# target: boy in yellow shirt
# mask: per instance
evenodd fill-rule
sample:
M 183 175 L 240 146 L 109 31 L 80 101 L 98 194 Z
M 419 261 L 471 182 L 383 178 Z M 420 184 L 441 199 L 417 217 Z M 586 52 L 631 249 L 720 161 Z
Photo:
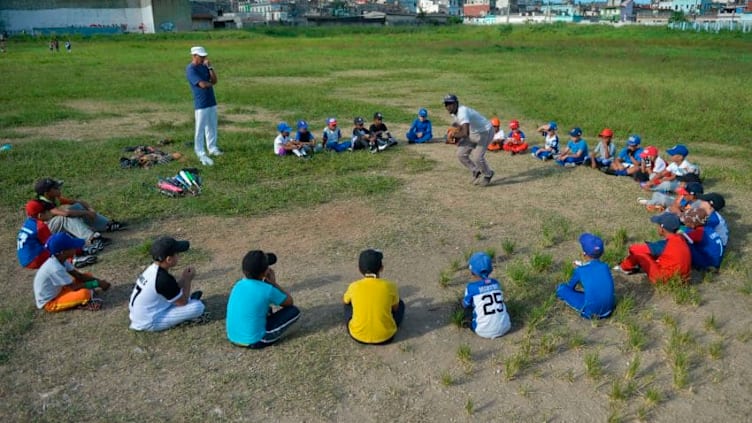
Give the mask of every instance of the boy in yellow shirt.
M 400 298 L 396 284 L 390 281 L 378 277 L 383 270 L 383 252 L 373 249 L 369 249 L 361 252 L 359 259 L 359 269 L 364 278 L 350 284 L 343 297 L 348 332 L 352 338 L 361 343 L 381 345 L 391 343 L 404 316 L 405 304 Z

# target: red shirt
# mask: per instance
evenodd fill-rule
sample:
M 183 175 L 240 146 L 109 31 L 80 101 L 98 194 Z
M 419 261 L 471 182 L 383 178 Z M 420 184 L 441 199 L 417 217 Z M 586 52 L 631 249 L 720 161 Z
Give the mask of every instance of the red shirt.
M 663 252 L 656 260 L 661 270 L 659 275 L 655 275 L 659 278 L 668 279 L 678 273 L 684 280 L 689 279 L 691 268 L 691 253 L 683 235 L 679 234 L 670 234 L 666 236 L 667 243 Z

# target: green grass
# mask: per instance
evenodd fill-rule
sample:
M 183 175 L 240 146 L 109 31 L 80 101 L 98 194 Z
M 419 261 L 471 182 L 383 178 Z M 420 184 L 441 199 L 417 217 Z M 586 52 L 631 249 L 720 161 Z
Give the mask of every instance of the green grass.
M 585 354 L 584 359 L 585 370 L 588 377 L 594 380 L 598 380 L 603 374 L 603 367 L 598 351 L 590 351 Z

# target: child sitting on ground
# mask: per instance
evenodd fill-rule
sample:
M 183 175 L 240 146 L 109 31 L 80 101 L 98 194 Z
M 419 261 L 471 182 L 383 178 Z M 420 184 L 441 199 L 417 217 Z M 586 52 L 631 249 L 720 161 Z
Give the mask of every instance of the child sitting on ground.
M 648 181 L 658 178 L 665 170 L 667 166 L 666 162 L 659 156 L 659 150 L 653 146 L 647 146 L 642 152 L 640 156 L 642 160 L 640 170 L 634 174 L 635 180 L 639 182 L 641 187 L 649 191 L 651 187 L 647 185 Z
M 84 239 L 74 238 L 65 232 L 59 232 L 51 236 L 46 243 L 46 247 L 50 255 L 37 272 L 34 279 L 34 291 L 37 308 L 50 312 L 55 312 L 70 309 L 76 307 L 83 307 L 93 311 L 100 310 L 103 300 L 94 297 L 94 289 L 99 288 L 104 291 L 110 289 L 110 283 L 103 279 L 76 271 L 69 260 L 85 245 Z
M 725 207 L 725 200 L 723 196 L 717 193 L 709 193 L 696 196 L 700 201 L 698 207 L 703 208 L 706 212 L 708 217 L 704 227 L 712 230 L 717 234 L 721 241 L 725 252 L 729 237 L 729 231 L 725 220 L 719 212 Z
M 589 156 L 586 160 L 593 169 L 606 169 L 610 168 L 616 153 L 616 148 L 612 141 L 613 135 L 613 131 L 609 128 L 605 128 L 598 134 L 599 140 L 598 144 L 594 147 Z
M 668 212 L 651 217 L 651 222 L 658 224 L 658 233 L 664 239 L 657 241 L 630 245 L 628 249 L 628 256 L 619 264 L 615 266 L 613 270 L 629 275 L 641 270 L 645 272 L 650 282 L 654 284 L 665 283 L 672 278 L 678 276 L 685 282 L 689 280 L 691 268 L 691 254 L 685 238 L 677 232 L 681 225 L 680 219 L 677 215 Z
M 590 233 L 584 233 L 578 238 L 582 249 L 583 261 L 575 261 L 576 266 L 569 281 L 558 285 L 556 292 L 557 297 L 566 303 L 586 319 L 592 319 L 605 318 L 611 315 L 615 306 L 614 284 L 608 265 L 599 260 L 604 251 L 604 245 L 602 239 Z M 580 289 L 576 289 L 579 284 Z
M 359 263 L 359 269 L 364 278 L 350 284 L 343 296 L 348 332 L 353 339 L 363 344 L 387 344 L 392 341 L 403 319 L 405 311 L 405 304 L 400 298 L 396 284 L 379 276 L 383 271 L 383 252 L 373 249 L 368 249 L 360 252 Z
M 651 199 L 638 198 L 638 203 L 644 205 L 649 212 L 662 212 L 667 209 L 673 213 L 679 215 L 697 201 L 696 196 L 703 193 L 703 186 L 698 182 L 691 182 L 687 183 L 679 181 L 679 186 L 676 190 L 676 195 L 660 192 L 653 192 Z
M 387 127 L 383 122 L 383 116 L 380 112 L 376 112 L 373 117 L 373 122 L 370 126 L 369 130 L 372 137 L 369 148 L 372 153 L 382 151 L 397 144 L 396 140 L 390 133 Z
M 470 329 L 481 337 L 491 339 L 503 336 L 511 329 L 511 320 L 504 302 L 504 298 L 500 283 L 495 279 L 489 277 L 493 270 L 491 258 L 485 252 L 476 252 L 469 258 L 468 265 L 470 272 L 481 279 L 467 284 L 462 302 L 466 317 L 472 319 Z
M 641 168 L 642 159 L 641 158 L 642 150 L 640 146 L 641 142 L 641 137 L 638 135 L 631 135 L 627 141 L 627 146 L 622 149 L 612 162 L 610 169 L 605 170 L 606 173 L 618 176 L 630 176 L 636 174 Z
M 50 256 L 49 251 L 45 248 L 45 244 L 52 235 L 46 223 L 52 216 L 50 210 L 54 204 L 38 200 L 29 200 L 25 207 L 27 218 L 17 236 L 17 256 L 20 264 L 24 267 L 30 269 L 38 269 Z M 86 266 L 95 263 L 98 258 L 94 255 L 85 255 L 81 256 L 74 256 L 71 263 L 77 268 Z
M 497 151 L 502 150 L 503 145 L 506 139 L 505 133 L 500 127 L 500 121 L 498 117 L 493 117 L 490 121 L 493 128 L 494 134 L 492 139 L 488 147 L 488 151 Z
M 365 149 L 369 148 L 372 137 L 369 129 L 364 126 L 364 119 L 361 117 L 356 117 L 354 120 L 354 126 L 352 132 L 352 138 L 351 145 L 352 150 L 356 150 Z
M 503 146 L 503 150 L 509 152 L 513 155 L 525 152 L 528 148 L 528 145 L 525 141 L 525 136 L 524 132 L 520 130 L 520 124 L 518 120 L 512 120 L 510 123 L 510 132 L 507 136 L 506 140 Z
M 277 126 L 278 134 L 274 141 L 274 152 L 279 156 L 283 156 L 293 154 L 299 157 L 303 158 L 307 156 L 307 151 L 303 148 L 303 144 L 290 138 L 290 132 L 292 128 L 285 122 L 280 122 Z
M 706 230 L 705 225 L 708 215 L 704 208 L 693 208 L 688 210 L 681 216 L 681 220 L 688 229 L 685 234 L 688 241 L 691 254 L 691 259 L 692 267 L 702 270 L 705 270 L 710 268 L 719 269 L 723 258 L 724 248 L 722 241 L 717 233 L 711 229 Z
M 325 150 L 339 152 L 350 150 L 352 145 L 350 141 L 341 141 L 342 137 L 340 129 L 337 126 L 337 121 L 334 117 L 327 119 L 327 125 L 323 131 L 322 138 Z
M 417 143 L 423 143 L 430 142 L 433 137 L 432 132 L 432 126 L 431 122 L 428 118 L 428 112 L 425 108 L 421 108 L 418 112 L 418 117 L 413 122 L 410 128 L 406 134 L 406 138 L 410 144 Z
M 644 184 L 643 188 L 658 192 L 664 192 L 669 193 L 675 191 L 679 183 L 677 177 L 687 174 L 699 174 L 699 170 L 697 166 L 689 162 L 686 157 L 689 153 L 687 146 L 679 144 L 667 150 L 667 153 L 670 157 L 668 164 L 664 170 L 648 181 Z
M 556 122 L 552 121 L 538 128 L 538 132 L 545 137 L 545 142 L 544 146 L 534 146 L 531 150 L 531 154 L 533 157 L 543 161 L 552 159 L 559 154 L 559 138 L 557 132 L 558 126 Z
M 278 261 L 276 255 L 258 250 L 248 251 L 242 261 L 242 270 L 244 278 L 237 281 L 231 290 L 227 305 L 226 332 L 228 338 L 233 344 L 247 348 L 258 349 L 272 345 L 281 339 L 285 332 L 299 319 L 300 313 L 299 309 L 293 305 L 293 297 L 277 284 L 275 272 L 271 267 Z M 281 307 L 276 312 L 272 312 L 271 305 Z
M 297 130 L 294 139 L 302 145 L 304 150 L 309 154 L 313 152 L 318 152 L 323 151 L 323 147 L 317 145 L 314 134 L 309 131 L 308 124 L 305 120 L 299 120 L 297 123 Z
M 575 127 L 569 131 L 570 140 L 568 141 L 567 146 L 558 157 L 555 161 L 560 165 L 566 167 L 574 167 L 583 163 L 586 157 L 588 157 L 588 146 L 585 140 L 581 138 L 582 134 L 582 130 L 578 127 Z

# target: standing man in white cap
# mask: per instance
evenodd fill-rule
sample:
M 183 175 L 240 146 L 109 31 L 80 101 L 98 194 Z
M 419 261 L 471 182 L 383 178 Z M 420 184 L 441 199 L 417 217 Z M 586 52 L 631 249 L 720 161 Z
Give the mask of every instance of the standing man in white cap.
M 217 125 L 218 121 L 216 101 L 213 88 L 217 81 L 217 75 L 208 58 L 208 54 L 204 48 L 200 46 L 191 47 L 192 62 L 186 67 L 186 75 L 191 88 L 194 100 L 195 118 L 195 129 L 194 148 L 197 155 L 202 164 L 209 166 L 213 165 L 213 161 L 209 156 L 218 156 L 224 153 L 217 147 Z
M 453 134 L 458 146 L 457 155 L 460 162 L 472 172 L 473 185 L 488 186 L 494 175 L 494 171 L 490 169 L 485 158 L 485 153 L 494 133 L 490 121 L 473 109 L 459 104 L 457 96 L 453 94 L 449 94 L 444 97 L 444 106 L 454 120 L 453 125 L 459 129 Z

